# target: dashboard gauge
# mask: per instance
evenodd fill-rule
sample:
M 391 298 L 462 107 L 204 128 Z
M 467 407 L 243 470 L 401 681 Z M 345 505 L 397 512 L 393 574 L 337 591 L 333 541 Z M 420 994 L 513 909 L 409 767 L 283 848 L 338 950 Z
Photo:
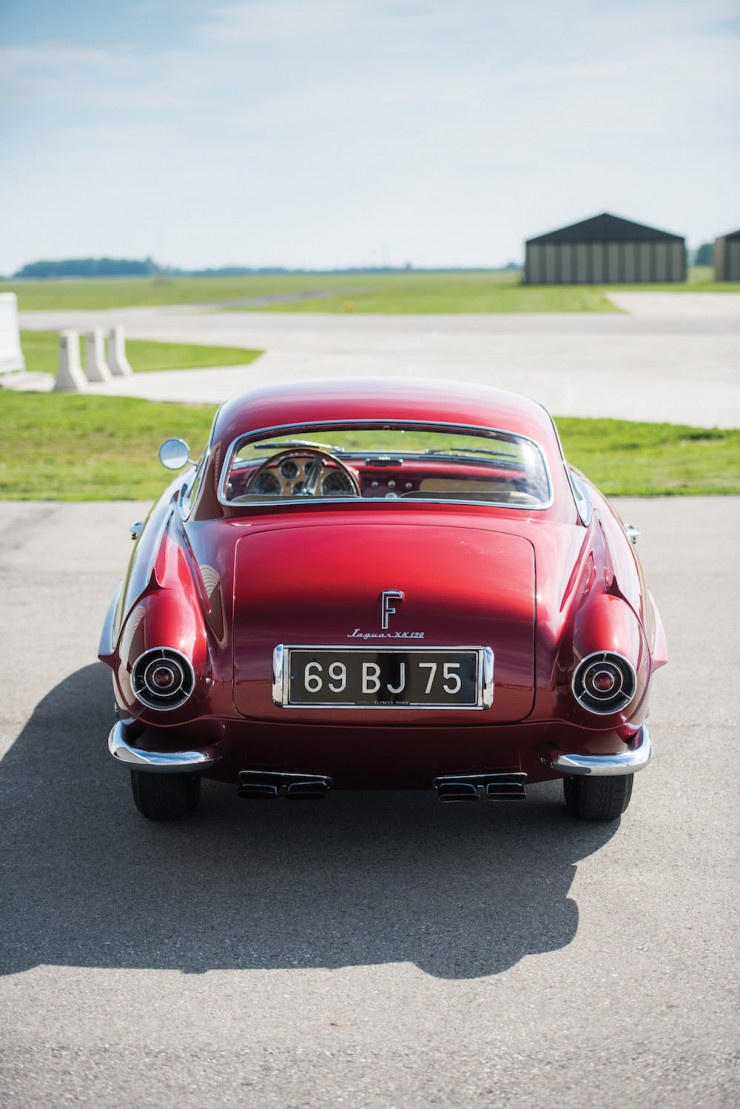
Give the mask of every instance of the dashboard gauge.
M 342 496 L 347 495 L 351 496 L 355 491 L 348 475 L 339 469 L 328 472 L 321 483 L 321 493 L 326 496 Z
M 279 496 L 282 492 L 282 486 L 276 474 L 269 471 L 264 471 L 258 475 L 252 487 L 251 492 L 259 495 L 270 496 Z
M 298 467 L 295 461 L 289 459 L 284 461 L 280 467 L 280 472 L 284 479 L 289 481 L 295 478 L 298 473 Z
M 292 488 L 292 493 L 295 495 L 302 493 L 305 484 L 302 480 L 295 483 Z

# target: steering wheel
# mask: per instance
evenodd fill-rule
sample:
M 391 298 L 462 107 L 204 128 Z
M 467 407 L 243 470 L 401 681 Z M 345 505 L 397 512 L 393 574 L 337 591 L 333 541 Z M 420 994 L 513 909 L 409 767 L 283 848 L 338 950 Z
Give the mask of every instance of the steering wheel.
M 321 488 L 327 471 L 336 468 L 348 479 L 352 491 L 344 495 L 361 496 L 360 485 L 355 473 L 340 459 L 330 452 L 318 448 L 300 447 L 278 452 L 263 462 L 250 477 L 245 488 L 246 493 L 252 492 L 259 483 L 261 476 L 268 471 L 279 480 L 281 488 L 278 495 L 285 496 L 291 495 L 302 496 L 331 495 L 322 493 Z M 283 463 L 288 460 L 299 462 L 297 473 L 286 479 L 280 471 Z M 302 479 L 302 487 L 298 492 L 294 493 L 296 478 Z

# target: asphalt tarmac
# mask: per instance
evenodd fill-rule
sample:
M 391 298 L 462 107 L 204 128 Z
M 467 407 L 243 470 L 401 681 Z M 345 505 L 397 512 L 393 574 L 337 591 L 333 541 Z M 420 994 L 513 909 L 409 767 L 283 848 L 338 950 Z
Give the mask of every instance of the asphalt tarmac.
M 737 585 L 740 502 L 732 497 L 619 501 L 622 516 L 643 530 L 638 549 L 666 626 L 672 661 L 656 676 L 650 725 L 657 755 L 636 780 L 632 806 L 617 825 L 578 824 L 567 815 L 556 783 L 532 787 L 527 803 L 442 806 L 429 794 L 338 794 L 317 805 L 249 805 L 227 786 L 210 785 L 194 819 L 174 826 L 150 825 L 134 811 L 126 774 L 105 752 L 113 710 L 108 671 L 94 660 L 102 616 L 131 549 L 127 528 L 147 507 L 134 504 L 0 504 L 0 775 L 2 832 L 0 918 L 0 1103 L 9 1108 L 69 1104 L 102 1107 L 469 1107 L 711 1107 L 737 1104 L 734 1064 L 738 1047 L 736 909 L 737 751 L 740 693 Z

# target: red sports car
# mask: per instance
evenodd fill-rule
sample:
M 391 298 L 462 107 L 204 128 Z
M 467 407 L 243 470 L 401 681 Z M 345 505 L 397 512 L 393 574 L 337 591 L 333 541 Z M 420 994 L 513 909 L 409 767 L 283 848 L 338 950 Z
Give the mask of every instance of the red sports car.
M 626 528 L 592 484 L 566 464 L 553 421 L 540 405 L 514 393 L 440 383 L 322 381 L 254 389 L 218 409 L 206 449 L 195 463 L 182 440 L 168 440 L 159 452 L 166 467 L 185 470 L 165 491 L 143 525 L 133 525 L 134 553 L 105 620 L 99 655 L 112 668 L 118 719 L 109 736 L 109 751 L 130 773 L 138 810 L 153 821 L 185 817 L 197 804 L 202 776 L 231 784 L 247 799 L 316 799 L 335 788 L 433 788 L 442 801 L 522 799 L 528 784 L 562 777 L 566 804 L 577 817 L 615 820 L 629 804 L 634 774 L 652 758 L 647 718 L 650 677 L 667 660 L 664 630 L 633 549 L 634 529 Z

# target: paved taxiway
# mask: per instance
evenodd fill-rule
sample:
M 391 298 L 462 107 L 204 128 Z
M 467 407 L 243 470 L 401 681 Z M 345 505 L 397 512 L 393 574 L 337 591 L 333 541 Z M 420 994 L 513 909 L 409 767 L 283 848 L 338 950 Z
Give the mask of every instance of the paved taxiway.
M 441 806 L 427 794 L 336 795 L 317 805 L 250 806 L 227 787 L 211 786 L 195 819 L 177 826 L 150 826 L 133 809 L 126 775 L 104 751 L 112 714 L 108 672 L 94 660 L 102 614 L 130 550 L 127 527 L 145 508 L 135 504 L 0 504 L 0 783 L 3 850 L 0 854 L 0 1102 L 10 1107 L 72 1104 L 117 1107 L 288 1106 L 544 1106 L 556 1109 L 728 1106 L 734 1103 L 733 1062 L 737 1050 L 736 863 L 740 629 L 736 599 L 736 553 L 740 544 L 739 499 L 622 500 L 619 511 L 643 530 L 639 550 L 667 628 L 672 663 L 656 677 L 651 722 L 657 757 L 637 779 L 632 806 L 617 827 L 581 824 L 567 817 L 557 785 L 538 786 L 522 805 Z

